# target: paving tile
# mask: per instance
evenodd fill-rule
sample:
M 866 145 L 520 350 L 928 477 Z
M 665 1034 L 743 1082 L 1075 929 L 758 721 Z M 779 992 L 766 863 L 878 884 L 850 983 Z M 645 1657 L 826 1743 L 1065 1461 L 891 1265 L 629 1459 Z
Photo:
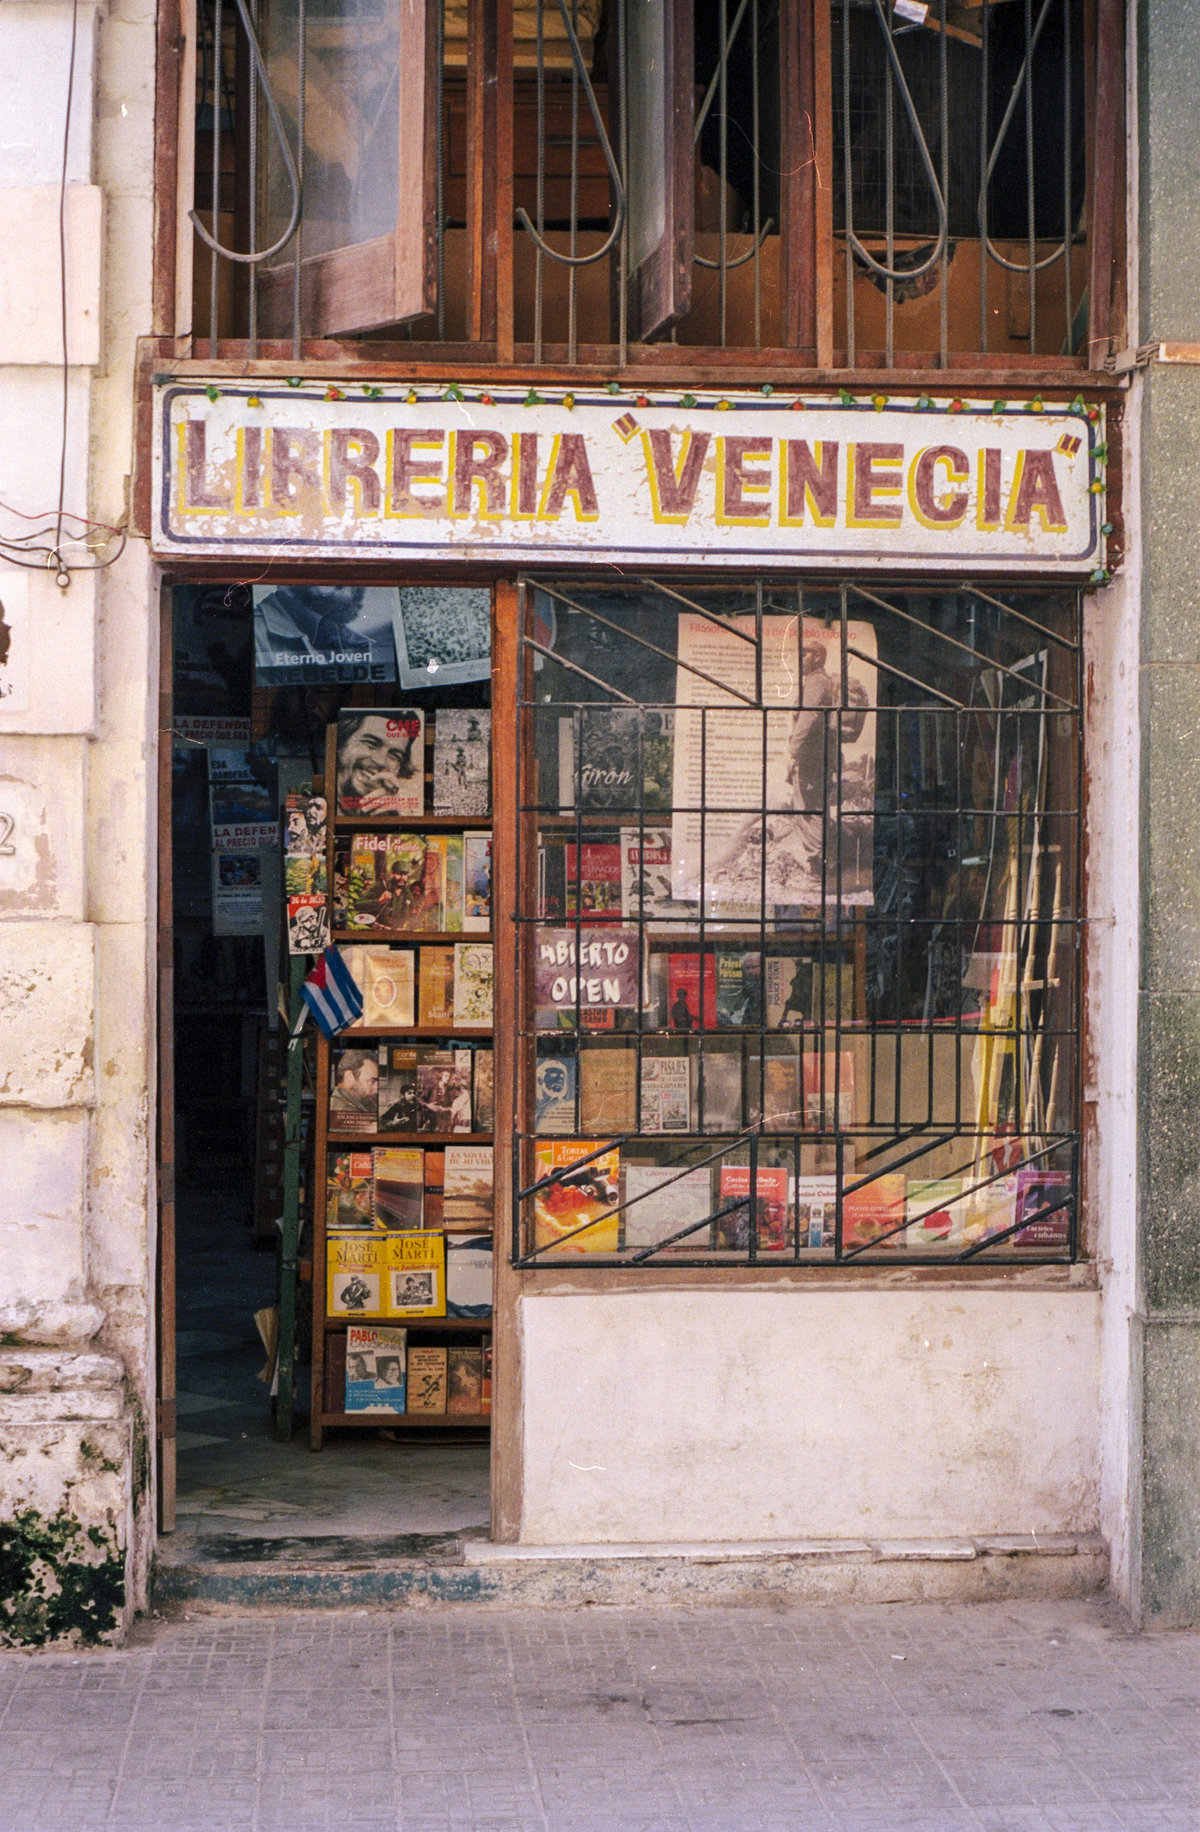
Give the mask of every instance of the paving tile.
M 1101 1601 L 803 1609 L 451 1612 L 420 1618 L 352 1611 L 147 1624 L 129 1650 L 32 1660 L 0 1657 L 0 1832 L 375 1832 L 1196 1832 L 1200 1825 L 1200 1633 L 1135 1637 Z

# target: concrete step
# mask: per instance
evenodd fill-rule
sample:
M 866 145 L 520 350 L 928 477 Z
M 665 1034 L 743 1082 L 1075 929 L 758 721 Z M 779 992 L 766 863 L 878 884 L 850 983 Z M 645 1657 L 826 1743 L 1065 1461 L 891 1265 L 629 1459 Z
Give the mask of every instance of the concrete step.
M 451 1534 L 366 1539 L 329 1536 L 262 1538 L 220 1535 L 174 1535 L 160 1543 L 153 1589 L 154 1608 L 167 1615 L 189 1606 L 220 1608 L 378 1607 L 470 1605 L 503 1609 L 592 1605 L 821 1603 L 946 1601 L 955 1602 L 1091 1595 L 1103 1589 L 1108 1577 L 1108 1548 L 1098 1535 L 1000 1535 L 922 1540 L 780 1541 L 715 1544 L 512 1546 Z

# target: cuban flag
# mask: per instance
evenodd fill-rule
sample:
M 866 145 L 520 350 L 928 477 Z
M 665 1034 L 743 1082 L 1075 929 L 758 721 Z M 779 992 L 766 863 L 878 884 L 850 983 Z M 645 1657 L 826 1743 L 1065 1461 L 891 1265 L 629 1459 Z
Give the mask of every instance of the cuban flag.
M 302 997 L 325 1037 L 330 1040 L 361 1016 L 363 1009 L 362 993 L 337 949 L 330 945 L 302 984 Z

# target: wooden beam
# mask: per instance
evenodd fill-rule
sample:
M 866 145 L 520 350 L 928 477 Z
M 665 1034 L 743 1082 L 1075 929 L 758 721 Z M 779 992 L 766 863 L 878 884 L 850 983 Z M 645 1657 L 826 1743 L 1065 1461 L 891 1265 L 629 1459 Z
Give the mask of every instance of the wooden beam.
M 518 988 L 516 983 L 519 864 L 516 760 L 521 739 L 519 720 L 519 612 L 521 596 L 512 580 L 496 583 L 493 607 L 492 734 L 493 753 L 493 911 L 495 1008 L 494 1015 L 494 1268 L 492 1465 L 492 1539 L 509 1542 L 519 1539 L 522 1514 L 523 1479 L 522 1464 L 523 1377 L 519 1310 L 522 1288 L 520 1276 L 512 1267 L 513 1183 L 510 1147 L 516 1128 Z
M 1089 112 L 1094 124 L 1093 161 L 1089 223 L 1090 241 L 1088 304 L 1088 366 L 1102 367 L 1112 340 L 1114 214 L 1124 189 L 1116 182 L 1123 145 L 1123 132 L 1119 141 L 1118 128 L 1123 122 L 1124 75 L 1123 0 L 1098 0 L 1094 73 L 1094 106 Z

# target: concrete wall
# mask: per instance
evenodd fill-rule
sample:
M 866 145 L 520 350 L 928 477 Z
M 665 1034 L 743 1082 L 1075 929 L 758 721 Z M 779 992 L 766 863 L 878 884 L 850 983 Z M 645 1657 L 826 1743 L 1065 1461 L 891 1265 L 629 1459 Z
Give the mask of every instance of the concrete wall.
M 1145 540 L 1140 652 L 1141 826 L 1141 944 L 1138 1043 L 1139 1265 L 1133 1362 L 1138 1379 L 1133 1416 L 1136 1456 L 1133 1510 L 1137 1550 L 1130 1598 L 1146 1618 L 1179 1622 L 1200 1619 L 1200 1135 L 1200 589 L 1200 519 L 1200 361 L 1177 366 L 1151 362 L 1143 387 L 1141 498 Z M 1200 296 L 1195 279 L 1200 248 L 1200 145 L 1195 130 L 1194 71 L 1200 58 L 1200 12 L 1168 0 L 1144 0 L 1139 9 L 1138 65 L 1140 232 L 1139 340 L 1200 341 Z
M 691 1291 L 524 1298 L 520 1313 L 525 1365 L 523 1541 L 533 1544 L 858 1537 L 910 1538 L 987 1533 L 1050 1533 L 1095 1530 L 1099 1515 L 1100 1303 L 1094 1289 L 852 1289 L 841 1280 L 796 1291 Z
M 22 569 L 0 548 L 0 596 L 9 638 L 0 683 L 0 1326 L 6 1335 L 0 1391 L 0 1518 L 18 1522 L 30 1574 L 79 1561 L 74 1525 L 101 1530 L 106 1573 L 89 1581 L 105 1595 L 114 1559 L 128 1581 L 106 1633 L 144 1599 L 152 1520 L 148 1450 L 151 1312 L 149 1088 L 152 1068 L 152 816 L 157 590 L 145 553 L 134 544 L 103 571 L 81 525 L 71 521 L 61 552 L 67 571 Z M 151 0 L 117 0 L 106 8 L 83 0 L 77 11 L 66 187 L 67 411 L 64 507 L 73 516 L 122 525 L 131 455 L 135 336 L 150 326 L 155 21 Z M 63 0 L 11 0 L 0 11 L 0 219 L 5 251 L 0 311 L 0 531 L 6 536 L 55 518 L 63 448 L 59 202 L 72 44 L 72 7 Z M 40 1633 L 19 1598 L 0 1598 L 0 1634 L 20 1619 Z

